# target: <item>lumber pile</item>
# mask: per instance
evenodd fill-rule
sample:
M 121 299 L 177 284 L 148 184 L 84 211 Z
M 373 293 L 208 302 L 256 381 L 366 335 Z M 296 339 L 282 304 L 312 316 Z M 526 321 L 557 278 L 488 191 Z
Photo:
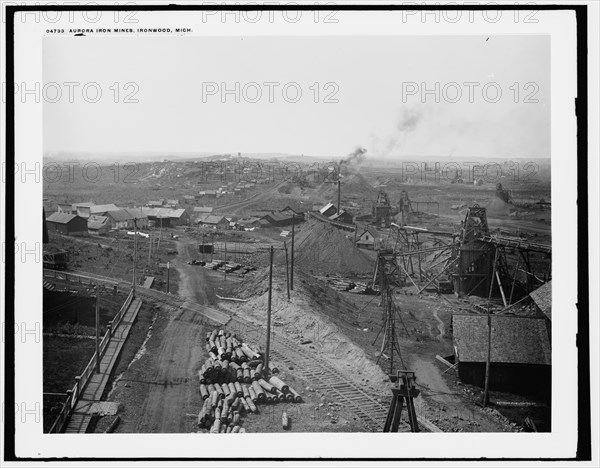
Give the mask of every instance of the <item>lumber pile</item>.
M 326 276 L 317 277 L 318 280 L 325 282 L 333 289 L 337 291 L 345 291 L 357 294 L 367 294 L 367 284 L 350 280 L 340 276 L 336 275 L 328 275 Z
M 223 330 L 214 330 L 206 334 L 206 349 L 208 356 L 198 371 L 199 391 L 203 401 L 203 405 L 198 415 L 198 427 L 208 429 L 212 433 L 232 433 L 245 432 L 241 426 L 241 418 L 242 414 L 259 413 L 258 405 L 267 404 L 274 404 L 279 402 L 298 403 L 302 402 L 302 398 L 295 390 L 275 375 L 280 371 L 272 362 L 269 370 L 265 369 L 263 355 L 260 348 L 251 346 L 240 340 L 234 335 Z

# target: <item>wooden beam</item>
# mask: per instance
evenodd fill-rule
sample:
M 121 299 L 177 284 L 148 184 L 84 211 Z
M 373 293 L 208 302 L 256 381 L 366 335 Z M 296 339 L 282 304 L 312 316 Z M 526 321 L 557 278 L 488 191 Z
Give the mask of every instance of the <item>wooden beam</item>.
M 418 291 L 418 294 L 422 293 L 431 283 L 449 269 L 459 258 L 458 257 L 451 262 L 441 271 L 425 284 L 425 286 Z
M 508 306 L 507 305 L 507 303 L 504 291 L 503 290 L 499 275 L 499 273 L 496 269 L 495 276 L 496 278 L 498 283 L 501 295 L 503 302 L 504 307 Z

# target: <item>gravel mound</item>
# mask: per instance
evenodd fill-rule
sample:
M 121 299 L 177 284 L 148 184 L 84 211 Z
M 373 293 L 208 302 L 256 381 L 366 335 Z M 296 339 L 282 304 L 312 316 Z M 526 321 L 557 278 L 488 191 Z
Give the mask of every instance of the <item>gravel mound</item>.
M 354 234 L 341 230 L 330 224 L 311 219 L 295 236 L 295 267 L 308 272 L 327 273 L 334 273 L 347 276 L 368 274 L 373 272 L 374 262 L 362 251 L 354 245 Z M 275 256 L 275 263 L 279 265 L 285 265 L 285 252 L 279 251 Z M 291 239 L 287 239 L 288 251 L 291 256 Z

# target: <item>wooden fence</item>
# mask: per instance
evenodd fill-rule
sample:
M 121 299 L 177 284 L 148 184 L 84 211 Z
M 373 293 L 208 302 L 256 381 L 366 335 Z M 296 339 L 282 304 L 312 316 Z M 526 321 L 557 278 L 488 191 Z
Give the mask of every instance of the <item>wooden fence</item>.
M 95 370 L 97 359 L 101 360 L 115 332 L 122 320 L 134 297 L 132 288 L 120 309 L 113 319 L 109 322 L 107 330 L 100 343 L 99 350 L 99 357 L 94 353 L 83 372 L 75 378 L 76 382 L 72 389 L 67 390 L 67 398 L 61 411 L 49 431 L 51 433 L 59 433 L 63 431 L 79 399 Z M 83 278 L 78 275 L 72 275 L 80 278 Z M 57 272 L 62 275 L 63 273 Z

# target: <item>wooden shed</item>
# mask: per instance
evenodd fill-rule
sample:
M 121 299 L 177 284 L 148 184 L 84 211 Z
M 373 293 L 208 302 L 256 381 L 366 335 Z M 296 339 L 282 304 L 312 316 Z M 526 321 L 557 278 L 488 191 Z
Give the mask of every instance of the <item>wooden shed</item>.
M 88 233 L 87 220 L 84 218 L 73 214 L 61 213 L 55 212 L 46 219 L 48 231 L 69 235 L 84 235 Z
M 536 317 L 505 315 L 491 315 L 491 353 L 490 388 L 497 390 L 544 395 L 551 390 L 551 341 L 545 319 Z M 473 385 L 484 386 L 485 380 L 485 371 L 488 348 L 488 316 L 484 314 L 456 314 L 451 317 L 455 358 L 458 363 L 458 371 L 460 379 Z

